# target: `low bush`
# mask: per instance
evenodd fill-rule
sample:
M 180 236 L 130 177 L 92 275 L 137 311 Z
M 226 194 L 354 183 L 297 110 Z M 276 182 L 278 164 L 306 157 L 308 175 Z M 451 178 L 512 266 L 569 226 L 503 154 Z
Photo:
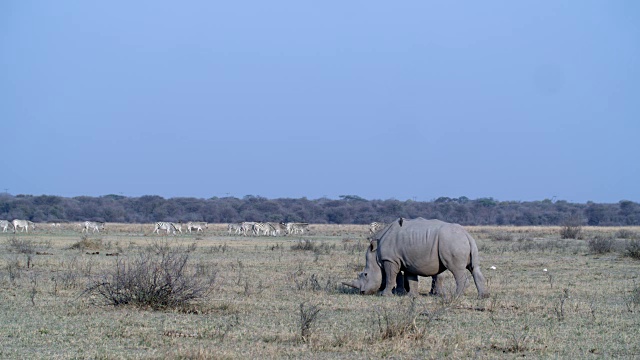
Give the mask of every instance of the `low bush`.
M 32 240 L 26 239 L 20 239 L 15 237 L 11 237 L 7 242 L 7 245 L 10 251 L 23 254 L 35 254 L 35 244 Z
M 513 241 L 514 238 L 512 234 L 507 232 L 500 232 L 493 234 L 492 239 L 496 241 Z
M 560 231 L 560 235 L 562 239 L 582 239 L 582 219 L 576 214 L 570 216 L 564 220 Z
M 632 240 L 630 240 L 627 242 L 625 250 L 627 255 L 635 259 L 640 260 L 640 240 L 636 239 Z
M 130 258 L 117 258 L 113 268 L 107 273 L 94 278 L 83 294 L 88 295 L 94 295 L 108 305 L 132 305 L 142 308 L 150 308 L 156 310 L 171 308 L 177 308 L 188 305 L 191 301 L 200 299 L 207 295 L 212 288 L 216 279 L 217 271 L 206 277 L 196 276 L 196 270 L 189 267 L 189 256 L 192 248 L 184 249 L 179 247 L 169 248 L 161 246 L 158 247 L 148 247 Z M 164 251 L 156 251 L 160 248 Z
M 313 327 L 317 319 L 320 312 L 320 308 L 316 305 L 310 305 L 306 306 L 303 302 L 300 305 L 300 315 L 299 322 L 300 334 L 300 338 L 303 342 L 307 342 L 313 330 Z
M 92 239 L 87 236 L 89 235 L 83 235 L 81 240 L 71 245 L 70 249 L 83 251 L 90 250 L 94 251 L 103 249 L 102 239 Z
M 611 251 L 613 243 L 613 239 L 608 237 L 596 236 L 588 241 L 588 246 L 591 253 L 600 254 L 607 253 Z
M 621 229 L 617 231 L 615 237 L 621 239 L 634 239 L 638 238 L 638 234 L 630 230 L 626 229 Z
M 291 250 L 313 251 L 317 251 L 318 247 L 318 245 L 311 240 L 307 239 L 302 240 L 296 242 L 296 243 L 291 246 Z

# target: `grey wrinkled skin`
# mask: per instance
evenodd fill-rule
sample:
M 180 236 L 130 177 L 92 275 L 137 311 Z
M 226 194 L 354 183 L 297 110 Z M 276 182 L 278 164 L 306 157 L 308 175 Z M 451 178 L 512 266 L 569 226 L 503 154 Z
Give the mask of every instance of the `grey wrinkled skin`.
M 441 283 L 436 276 L 448 269 L 452 272 L 456 282 L 456 294 L 460 295 L 464 290 L 466 277 L 465 270 L 471 271 L 480 298 L 488 297 L 489 293 L 485 289 L 485 279 L 480 270 L 477 246 L 474 239 L 462 226 L 437 220 L 427 220 L 420 218 L 409 220 L 400 218 L 390 224 L 383 230 L 377 233 L 367 250 L 365 256 L 366 262 L 365 267 L 356 280 L 342 284 L 359 289 L 362 294 L 374 294 L 379 290 L 386 296 L 407 291 L 411 295 L 418 295 L 418 276 L 433 277 L 431 293 L 441 293 Z

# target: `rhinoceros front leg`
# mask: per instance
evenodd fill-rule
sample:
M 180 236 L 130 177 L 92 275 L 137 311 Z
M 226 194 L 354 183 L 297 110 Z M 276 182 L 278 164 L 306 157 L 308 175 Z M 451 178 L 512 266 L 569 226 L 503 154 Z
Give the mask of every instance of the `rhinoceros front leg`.
M 383 266 L 385 271 L 386 285 L 381 295 L 384 296 L 389 296 L 393 295 L 393 289 L 397 287 L 396 278 L 400 270 L 398 265 L 389 261 L 384 261 Z

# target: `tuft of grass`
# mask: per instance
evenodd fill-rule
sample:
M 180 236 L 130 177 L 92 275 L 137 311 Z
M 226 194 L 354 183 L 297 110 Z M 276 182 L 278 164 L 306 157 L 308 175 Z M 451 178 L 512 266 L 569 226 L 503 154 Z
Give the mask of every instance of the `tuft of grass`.
M 499 232 L 494 234 L 493 234 L 492 238 L 496 241 L 505 241 L 510 242 L 508 241 L 513 241 L 514 238 L 513 235 L 507 232 Z
M 308 239 L 304 239 L 298 241 L 294 244 L 291 246 L 291 250 L 298 251 L 314 251 L 314 252 L 318 250 L 318 245 L 313 241 Z
M 312 334 L 313 328 L 316 321 L 321 310 L 317 305 L 305 305 L 305 303 L 300 303 L 300 316 L 299 320 L 300 338 L 302 342 L 307 342 Z
M 102 239 L 96 238 L 98 239 L 92 239 L 87 236 L 89 235 L 83 235 L 80 241 L 73 244 L 68 248 L 75 250 L 85 251 L 90 250 L 94 251 L 101 250 L 103 247 Z

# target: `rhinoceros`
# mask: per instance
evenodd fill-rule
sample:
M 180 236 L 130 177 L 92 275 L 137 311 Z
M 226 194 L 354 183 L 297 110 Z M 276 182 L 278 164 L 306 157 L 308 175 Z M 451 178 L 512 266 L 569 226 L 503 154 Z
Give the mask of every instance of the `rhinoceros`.
M 351 282 L 343 282 L 343 284 L 359 289 L 362 294 L 373 294 L 381 289 L 384 296 L 391 295 L 397 283 L 408 290 L 410 295 L 418 295 L 418 276 L 433 277 L 432 292 L 436 292 L 440 286 L 437 275 L 448 269 L 452 272 L 456 282 L 456 294 L 460 295 L 464 290 L 466 278 L 465 269 L 471 272 L 480 298 L 488 297 L 489 293 L 485 289 L 485 279 L 480 269 L 478 250 L 475 240 L 462 226 L 437 220 L 429 220 L 418 218 L 411 220 L 400 218 L 390 224 L 373 238 L 366 252 L 366 264 L 364 270 L 359 274 L 358 279 Z M 404 277 L 400 275 L 400 271 L 404 273 Z

